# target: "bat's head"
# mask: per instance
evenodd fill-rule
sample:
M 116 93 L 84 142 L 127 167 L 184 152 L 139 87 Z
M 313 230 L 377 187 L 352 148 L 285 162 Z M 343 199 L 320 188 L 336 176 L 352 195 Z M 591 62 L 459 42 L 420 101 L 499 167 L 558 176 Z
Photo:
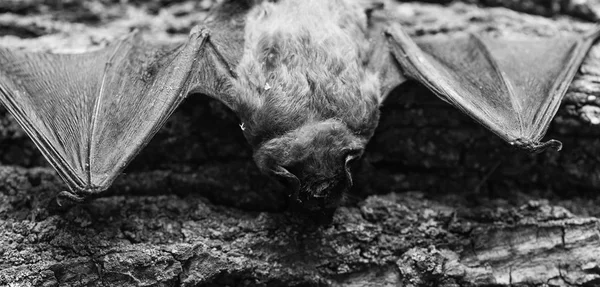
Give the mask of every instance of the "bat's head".
M 255 152 L 254 158 L 261 171 L 275 177 L 283 183 L 290 192 L 291 198 L 310 210 L 333 208 L 337 206 L 343 195 L 353 184 L 351 169 L 352 165 L 362 154 L 366 141 L 353 134 L 349 128 L 339 120 L 330 119 L 306 124 L 279 137 L 274 138 L 261 145 Z

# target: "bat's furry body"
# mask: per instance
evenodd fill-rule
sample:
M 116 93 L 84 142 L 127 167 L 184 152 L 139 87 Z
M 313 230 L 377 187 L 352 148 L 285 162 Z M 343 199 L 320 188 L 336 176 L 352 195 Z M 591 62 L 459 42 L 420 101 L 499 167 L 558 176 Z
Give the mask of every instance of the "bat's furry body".
M 286 185 L 293 200 L 310 209 L 336 207 L 344 193 L 352 186 L 351 162 L 360 157 L 378 122 L 380 106 L 388 91 L 405 81 L 404 74 L 422 82 L 440 96 L 507 140 L 525 148 L 536 149 L 546 147 L 539 143 L 571 79 L 598 32 L 582 37 L 573 37 L 559 49 L 533 41 L 518 42 L 533 53 L 540 51 L 561 60 L 560 64 L 546 65 L 543 72 L 522 70 L 520 50 L 490 49 L 476 36 L 433 43 L 414 43 L 400 28 L 388 29 L 393 21 L 371 21 L 369 12 L 378 4 L 374 1 L 326 0 L 281 0 L 277 1 L 227 1 L 200 27 L 195 28 L 184 45 L 170 49 L 127 38 L 101 51 L 80 56 L 63 57 L 47 54 L 24 54 L 0 48 L 0 100 L 18 120 L 46 157 L 72 189 L 67 195 L 74 200 L 106 189 L 125 166 L 145 145 L 187 94 L 204 94 L 219 99 L 239 116 L 243 133 L 254 150 L 254 158 L 260 170 L 279 179 Z M 77 76 L 51 73 L 64 65 L 69 72 L 90 71 Z M 522 76 L 507 81 L 506 70 Z M 500 47 L 508 43 L 494 40 L 489 43 Z M 465 49 L 446 49 L 459 46 Z M 107 54 L 107 59 L 96 56 Z
M 339 197 L 351 184 L 351 178 L 346 161 L 359 156 L 375 129 L 379 114 L 380 86 L 377 72 L 368 68 L 370 45 L 367 35 L 367 18 L 361 7 L 342 1 L 312 1 L 282 1 L 278 3 L 264 3 L 255 7 L 248 13 L 245 31 L 245 42 L 243 55 L 236 70 L 238 76 L 233 82 L 233 92 L 237 101 L 232 106 L 243 122 L 245 136 L 255 149 L 255 160 L 263 172 L 276 174 L 297 191 L 302 191 L 297 199 L 303 201 L 313 198 L 332 200 Z

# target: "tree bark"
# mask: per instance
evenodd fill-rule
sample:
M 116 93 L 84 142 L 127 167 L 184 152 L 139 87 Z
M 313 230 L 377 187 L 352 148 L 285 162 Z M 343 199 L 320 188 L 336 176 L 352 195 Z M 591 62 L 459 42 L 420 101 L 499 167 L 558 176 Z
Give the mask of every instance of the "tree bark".
M 108 192 L 56 215 L 47 207 L 64 185 L 5 109 L 0 112 L 0 285 L 45 286 L 236 286 L 240 285 L 347 286 L 498 286 L 518 285 L 600 286 L 600 201 L 595 191 L 600 187 L 598 125 L 592 124 L 599 108 L 600 43 L 594 46 L 573 83 L 547 136 L 564 142 L 564 150 L 533 155 L 510 148 L 507 144 L 417 84 L 409 82 L 397 88 L 383 107 L 381 123 L 367 150 L 359 175 L 359 187 L 349 195 L 349 203 L 335 211 L 332 221 L 324 224 L 318 217 L 290 211 L 282 188 L 257 172 L 235 116 L 222 105 L 199 94 L 190 97 Z M 150 31 L 159 39 L 167 41 L 181 39 L 189 28 L 200 21 L 211 3 L 182 1 L 168 6 L 161 1 L 127 3 L 29 0 L 11 2 L 13 6 L 0 4 L 1 44 L 36 50 L 83 50 L 115 38 L 136 26 Z M 501 8 L 480 8 L 467 4 L 392 3 L 391 7 L 401 23 L 414 35 L 486 30 L 542 36 L 564 31 L 583 32 L 594 25 L 559 15 L 553 19 L 519 13 Z M 550 13 L 578 15 L 559 8 Z

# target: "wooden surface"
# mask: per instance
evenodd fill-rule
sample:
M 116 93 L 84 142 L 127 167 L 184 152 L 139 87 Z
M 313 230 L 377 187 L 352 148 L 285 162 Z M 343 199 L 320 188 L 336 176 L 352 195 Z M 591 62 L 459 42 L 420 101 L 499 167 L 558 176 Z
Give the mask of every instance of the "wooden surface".
M 547 135 L 564 142 L 563 151 L 531 155 L 514 149 L 413 82 L 397 88 L 383 109 L 382 120 L 359 172 L 359 186 L 346 205 L 338 210 L 330 224 L 318 224 L 317 219 L 288 211 L 284 194 L 278 185 L 258 173 L 235 117 L 224 106 L 198 95 L 189 98 L 110 190 L 95 199 L 58 214 L 51 214 L 47 204 L 64 186 L 11 117 L 0 110 L 0 285 L 33 286 L 236 286 L 240 285 L 343 286 L 431 286 L 526 285 L 589 286 L 600 285 L 600 202 L 597 191 L 600 186 L 599 126 L 592 124 L 599 103 L 600 45 L 596 45 L 588 56 Z M 118 4 L 107 1 L 75 2 L 37 1 L 13 1 L 13 6 L 0 5 L 0 44 L 32 50 L 83 51 L 105 43 L 137 26 L 163 41 L 179 40 L 204 16 L 212 1 L 192 2 L 183 1 L 161 8 L 160 2 Z M 561 14 L 578 15 L 562 9 L 552 10 L 553 18 L 534 16 L 500 8 L 483 8 L 461 3 L 442 5 L 415 2 L 390 6 L 413 35 L 475 30 L 542 36 L 565 31 L 583 32 L 593 24 Z

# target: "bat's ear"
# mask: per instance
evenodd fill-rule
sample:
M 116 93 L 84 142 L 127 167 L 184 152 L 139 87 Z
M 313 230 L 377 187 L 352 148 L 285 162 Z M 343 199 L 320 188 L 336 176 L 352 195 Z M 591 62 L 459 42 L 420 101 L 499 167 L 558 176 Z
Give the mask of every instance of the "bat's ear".
M 298 195 L 301 185 L 299 178 L 288 170 L 282 166 L 275 164 L 271 169 L 271 171 L 275 176 L 284 186 L 288 187 L 291 191 L 290 197 L 294 200 L 298 200 Z
M 261 172 L 272 177 L 277 180 L 290 191 L 289 195 L 293 200 L 297 200 L 300 187 L 301 184 L 299 178 L 293 173 L 282 165 L 282 163 L 276 159 L 284 154 L 285 144 L 271 142 L 270 144 L 266 144 L 260 147 L 254 154 L 254 159 Z

